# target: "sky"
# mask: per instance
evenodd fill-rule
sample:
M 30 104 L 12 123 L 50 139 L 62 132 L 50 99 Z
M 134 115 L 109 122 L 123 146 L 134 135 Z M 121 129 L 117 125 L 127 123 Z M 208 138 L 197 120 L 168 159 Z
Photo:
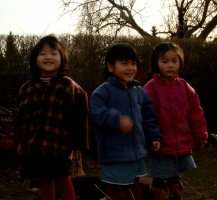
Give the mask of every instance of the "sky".
M 9 34 L 10 30 L 14 34 L 19 34 L 23 35 L 30 34 L 36 34 L 65 33 L 69 32 L 73 30 L 73 26 L 76 21 L 69 16 L 64 16 L 59 19 L 62 10 L 60 0 L 0 0 L 0 34 Z
M 0 0 L 0 34 L 9 34 L 10 30 L 14 34 L 25 35 L 29 34 L 44 35 L 53 33 L 57 34 L 68 33 L 73 33 L 76 22 L 76 16 L 71 17 L 69 14 L 60 18 L 60 14 L 62 13 L 61 0 Z M 146 22 L 146 26 L 151 27 L 156 21 L 157 16 L 156 15 L 157 12 L 149 9 L 150 14 L 145 13 L 152 18 Z M 156 0 L 155 1 L 155 5 L 152 9 L 156 9 Z

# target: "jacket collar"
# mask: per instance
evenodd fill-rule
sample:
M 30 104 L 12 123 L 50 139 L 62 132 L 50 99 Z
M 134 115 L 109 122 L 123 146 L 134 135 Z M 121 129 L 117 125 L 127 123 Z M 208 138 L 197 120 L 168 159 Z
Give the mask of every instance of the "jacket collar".
M 49 81 L 53 81 L 51 82 L 55 81 L 62 80 L 60 79 L 66 75 L 56 75 L 58 76 L 51 77 Z M 39 78 L 41 77 L 33 77 L 33 75 L 30 79 L 31 81 L 36 83 L 41 82 L 43 81 Z
M 31 81 L 38 89 L 42 90 L 43 81 L 39 78 L 41 77 L 33 77 L 32 76 Z M 58 84 L 59 81 L 60 83 L 60 81 L 63 76 L 57 76 L 52 78 L 47 82 L 47 86 L 50 86 L 52 84 Z
M 109 83 L 117 87 L 124 89 L 126 89 L 126 87 L 115 78 L 113 77 L 109 77 L 108 80 Z M 140 82 L 136 80 L 131 80 L 133 81 L 127 83 L 128 87 L 127 86 L 128 89 L 134 87 L 135 86 L 139 86 L 140 84 Z
M 154 74 L 153 78 L 159 81 L 167 83 L 162 79 L 163 78 L 159 75 L 161 74 Z M 180 76 L 179 75 L 175 75 L 171 81 L 168 83 L 170 83 L 176 79 L 178 79 L 176 78 Z

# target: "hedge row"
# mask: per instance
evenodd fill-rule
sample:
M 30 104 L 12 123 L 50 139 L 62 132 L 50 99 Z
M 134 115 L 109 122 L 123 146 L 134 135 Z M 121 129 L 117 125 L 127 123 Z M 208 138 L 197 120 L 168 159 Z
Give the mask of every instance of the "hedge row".
M 140 64 L 138 68 L 137 78 L 143 86 L 151 77 L 150 70 L 150 57 L 152 50 L 155 45 L 164 40 L 157 38 L 149 38 L 145 39 L 129 37 L 123 37 L 115 38 L 104 36 L 80 35 L 61 34 L 63 35 L 57 35 L 67 48 L 70 61 L 70 68 L 69 75 L 87 91 L 89 96 L 98 85 L 105 81 L 102 74 L 104 66 L 104 57 L 108 47 L 112 44 L 119 42 L 127 42 L 134 46 L 138 53 L 140 60 Z M 208 131 L 217 133 L 217 104 L 217 88 L 216 90 L 217 82 L 217 42 L 205 42 L 192 39 L 186 40 L 172 40 L 181 46 L 185 54 L 185 67 L 180 76 L 188 81 L 196 90 L 198 92 L 208 125 Z M 17 105 L 17 95 L 19 88 L 27 79 L 30 75 L 29 70 L 29 57 L 31 50 L 39 39 L 39 36 L 32 35 L 26 36 L 14 35 L 11 33 L 8 35 L 0 35 L 0 85 L 1 89 L 0 94 L 0 105 L 15 112 Z

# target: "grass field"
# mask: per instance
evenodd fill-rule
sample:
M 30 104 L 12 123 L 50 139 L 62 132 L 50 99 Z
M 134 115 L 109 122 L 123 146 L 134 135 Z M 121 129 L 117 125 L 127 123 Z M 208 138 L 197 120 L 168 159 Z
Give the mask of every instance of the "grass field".
M 195 151 L 193 155 L 197 168 L 182 174 L 181 176 L 184 187 L 184 200 L 217 200 L 217 145 L 207 145 L 203 152 Z M 33 199 L 32 196 L 38 196 L 37 193 L 30 192 L 26 190 L 29 184 L 29 180 L 23 179 L 19 176 L 19 169 L 12 166 L 4 168 L 0 165 L 0 200 L 15 200 L 26 200 Z M 100 176 L 100 164 L 96 153 L 87 153 L 89 152 L 83 154 L 83 166 L 85 174 L 85 177 L 93 177 Z M 4 161 L 1 160 L 0 164 Z
M 195 151 L 193 155 L 193 157 L 197 166 L 197 168 L 182 174 L 181 177 L 183 181 L 185 188 L 185 199 L 217 199 L 217 146 L 215 145 L 211 145 L 211 144 L 206 146 L 203 152 Z
M 204 148 L 203 152 L 200 152 L 196 150 L 194 152 L 193 157 L 197 166 L 197 168 L 181 174 L 181 178 L 184 186 L 184 199 L 189 200 L 198 200 L 202 199 L 211 200 L 217 200 L 217 145 L 209 144 Z M 95 155 L 91 158 L 84 154 L 83 159 L 83 164 L 84 170 L 87 176 L 91 176 L 100 175 L 100 167 L 98 159 L 96 155 Z

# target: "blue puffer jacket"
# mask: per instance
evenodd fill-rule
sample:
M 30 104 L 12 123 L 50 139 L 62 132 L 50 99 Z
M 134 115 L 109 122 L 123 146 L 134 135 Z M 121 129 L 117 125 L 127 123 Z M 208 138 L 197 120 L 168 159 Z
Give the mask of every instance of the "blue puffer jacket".
M 108 78 L 108 82 L 104 83 L 95 89 L 90 100 L 90 114 L 92 122 L 95 127 L 98 152 L 101 163 L 107 163 L 139 160 L 147 156 L 146 141 L 150 143 L 153 141 L 159 141 L 161 136 L 158 128 L 156 124 L 157 119 L 152 102 L 145 91 L 140 86 L 126 87 L 113 77 Z M 122 133 L 119 128 L 120 122 L 120 117 L 125 115 L 132 119 L 134 125 L 132 131 L 127 134 Z

